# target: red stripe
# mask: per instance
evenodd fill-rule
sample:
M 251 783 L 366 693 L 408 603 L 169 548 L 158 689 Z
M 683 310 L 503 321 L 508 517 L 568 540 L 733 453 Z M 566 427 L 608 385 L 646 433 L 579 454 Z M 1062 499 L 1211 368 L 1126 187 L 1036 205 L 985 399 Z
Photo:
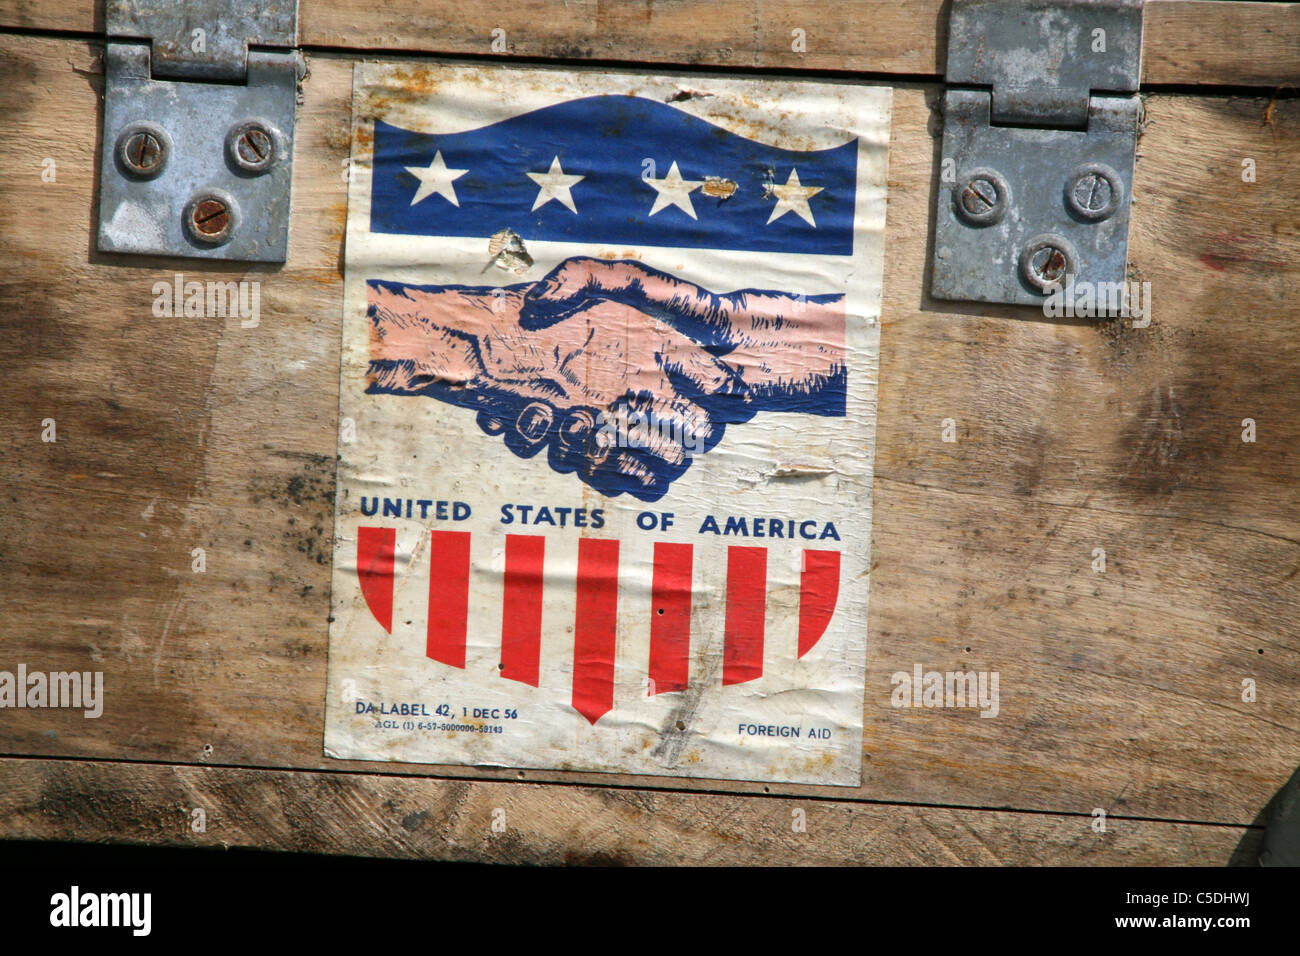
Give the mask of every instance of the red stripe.
M 617 540 L 579 538 L 578 551 L 574 645 L 573 707 L 593 725 L 613 707 L 614 671 L 615 663 L 619 544 Z
M 824 634 L 833 614 L 837 602 L 840 572 L 840 551 L 804 550 L 801 579 L 798 648 L 798 657 L 803 657 L 818 641 Z
M 689 677 L 690 621 L 691 608 L 693 545 L 661 542 L 655 544 L 653 571 L 649 666 L 650 694 L 665 693 L 686 690 Z
M 388 633 L 392 631 L 393 587 L 396 531 L 392 528 L 359 527 L 357 542 L 357 569 L 361 591 L 368 606 L 375 618 Z
M 471 532 L 444 531 L 434 530 L 431 534 L 428 617 L 427 630 L 427 657 L 458 668 L 465 667 Z
M 767 548 L 733 546 L 728 548 L 727 599 L 725 616 L 723 686 L 746 682 L 762 676 L 766 596 L 766 576 Z
M 541 536 L 511 534 L 506 537 L 501 662 L 501 676 L 537 687 L 539 679 L 545 537 Z

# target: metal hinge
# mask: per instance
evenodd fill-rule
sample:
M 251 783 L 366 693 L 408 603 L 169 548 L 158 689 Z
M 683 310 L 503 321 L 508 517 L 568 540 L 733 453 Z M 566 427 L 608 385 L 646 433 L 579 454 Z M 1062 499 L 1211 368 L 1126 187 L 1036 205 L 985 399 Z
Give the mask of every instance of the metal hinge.
M 154 0 L 106 0 L 105 94 L 100 177 L 98 247 L 101 251 L 282 263 L 287 258 L 295 113 L 302 62 L 297 50 L 297 0 L 187 0 L 183 3 Z
M 1130 199 L 1140 108 L 1139 89 L 1143 0 L 951 0 L 941 169 L 936 215 L 932 294 L 937 298 L 1009 303 L 1040 303 L 1072 274 L 1076 283 L 1124 283 L 1126 270 Z

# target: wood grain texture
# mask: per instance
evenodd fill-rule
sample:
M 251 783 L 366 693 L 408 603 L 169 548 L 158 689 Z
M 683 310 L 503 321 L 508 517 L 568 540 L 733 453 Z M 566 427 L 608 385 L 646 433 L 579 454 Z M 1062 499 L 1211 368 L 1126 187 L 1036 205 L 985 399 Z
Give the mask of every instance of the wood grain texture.
M 392 0 L 378 5 L 357 0 L 300 0 L 300 40 L 307 47 L 448 54 L 602 60 L 667 65 L 807 69 L 935 76 L 943 73 L 947 39 L 946 0 L 578 0 L 521 0 L 508 4 L 469 4 L 440 0 Z M 1148 0 L 1145 22 L 1143 83 L 1156 84 L 1280 85 L 1300 82 L 1300 3 Z M 0 27 L 103 33 L 103 15 L 100 0 L 0 0 Z M 493 30 L 504 30 L 505 54 L 492 50 Z M 794 52 L 792 30 L 804 30 L 805 50 Z
M 1300 397 L 1295 386 L 1300 182 L 1300 101 L 1151 96 L 1137 171 L 1130 269 L 1153 284 L 1154 324 L 1141 330 L 1118 321 L 1047 321 L 1035 310 L 934 302 L 925 294 L 937 154 L 934 86 L 896 91 L 890 176 L 863 787 L 853 790 L 329 761 L 321 753 L 333 494 L 351 59 L 315 55 L 299 112 L 290 262 L 280 269 L 100 255 L 94 251 L 96 119 L 101 78 L 96 47 L 77 40 L 0 37 L 0 110 L 13 134 L 0 145 L 0 316 L 0 503 L 1 668 L 103 669 L 109 702 L 99 721 L 57 711 L 3 711 L 0 753 L 19 754 L 625 785 L 1028 810 L 1249 824 L 1299 763 L 1300 543 L 1293 493 L 1300 473 Z M 970 711 L 891 709 L 889 674 L 917 664 L 1000 671 L 1002 713 L 989 721 Z M 193 278 L 261 280 L 262 322 L 154 318 L 152 286 L 180 271 Z M 1241 157 L 1257 160 L 1258 183 L 1240 181 Z M 42 419 L 58 421 L 58 443 L 40 442 Z M 940 442 L 942 419 L 958 422 L 959 442 Z M 1107 549 L 1107 573 L 1090 571 L 1094 547 Z M 1245 417 L 1259 423 L 1256 444 L 1239 440 Z M 192 548 L 206 549 L 206 573 L 190 572 Z M 45 156 L 57 160 L 57 183 L 40 181 Z M 1256 680 L 1258 700 L 1242 703 L 1241 682 Z
M 939 161 L 908 92 L 896 93 L 887 247 L 868 667 L 867 790 L 935 790 L 960 803 L 1052 806 L 1072 792 L 1156 816 L 1245 822 L 1300 761 L 1296 678 L 1300 655 L 1300 536 L 1295 505 L 1300 466 L 1300 391 L 1295 386 L 1299 228 L 1300 169 L 1288 159 L 1300 134 L 1300 102 L 1286 103 L 1286 120 L 1263 126 L 1266 100 L 1151 97 L 1135 177 L 1129 274 L 1151 283 L 1153 325 L 1139 330 L 1122 320 L 1047 320 L 1035 309 L 946 304 L 925 295 L 929 249 L 919 233 L 930 218 Z M 941 671 L 973 667 L 1001 672 L 1003 713 L 992 721 L 961 713 L 887 708 L 888 674 L 916 661 Z M 1270 437 L 1250 445 L 1240 439 L 1245 418 L 1269 422 Z M 1242 182 L 1242 156 L 1268 167 L 1268 181 Z M 1241 700 L 1246 678 L 1268 690 L 1249 705 Z M 941 421 L 956 420 L 959 441 L 940 443 Z M 1093 548 L 1107 551 L 1107 573 L 1091 571 Z
M 1147 0 L 1144 22 L 1143 51 L 1143 83 L 1254 85 L 1272 87 L 1300 82 L 1300 3 L 1223 2 L 1219 0 Z
M 164 846 L 247 847 L 317 853 L 521 864 L 766 865 L 1122 865 L 1251 863 L 1258 857 L 1260 829 L 1110 819 L 1105 833 L 1093 832 L 1089 816 L 1046 815 L 708 794 L 696 795 L 648 790 L 416 779 L 390 776 L 1 758 L 0 763 L 0 833 L 19 839 L 53 839 L 100 843 L 144 842 Z M 204 832 L 193 831 L 194 809 L 204 809 Z M 802 813 L 803 832 L 795 832 L 796 810 Z

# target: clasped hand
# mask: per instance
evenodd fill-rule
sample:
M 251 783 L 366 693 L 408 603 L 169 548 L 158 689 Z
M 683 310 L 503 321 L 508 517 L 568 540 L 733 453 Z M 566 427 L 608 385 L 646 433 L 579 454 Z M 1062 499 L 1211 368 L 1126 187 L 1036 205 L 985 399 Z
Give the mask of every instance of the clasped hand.
M 819 396 L 844 379 L 844 319 L 841 296 L 809 298 L 776 292 L 745 292 L 722 296 L 635 262 L 569 258 L 538 282 L 502 288 L 449 286 L 421 287 L 373 280 L 368 284 L 371 345 L 368 392 L 424 395 L 476 411 L 482 431 L 501 438 L 514 454 L 529 458 L 546 450 L 551 469 L 574 473 L 600 493 L 612 496 L 625 492 L 645 501 L 658 500 L 691 463 L 722 440 L 726 425 L 746 422 L 767 404 L 805 400 L 816 414 Z

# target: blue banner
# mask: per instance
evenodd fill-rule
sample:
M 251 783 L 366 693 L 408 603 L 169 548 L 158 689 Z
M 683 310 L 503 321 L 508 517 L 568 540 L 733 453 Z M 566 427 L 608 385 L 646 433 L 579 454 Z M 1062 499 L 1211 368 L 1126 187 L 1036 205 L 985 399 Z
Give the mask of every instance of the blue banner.
M 507 227 L 526 240 L 722 249 L 850 256 L 852 252 L 858 141 L 816 151 L 783 150 L 740 136 L 669 105 L 637 96 L 603 95 L 572 100 L 469 131 L 441 136 L 414 132 L 375 120 L 371 228 L 375 233 L 486 238 Z

